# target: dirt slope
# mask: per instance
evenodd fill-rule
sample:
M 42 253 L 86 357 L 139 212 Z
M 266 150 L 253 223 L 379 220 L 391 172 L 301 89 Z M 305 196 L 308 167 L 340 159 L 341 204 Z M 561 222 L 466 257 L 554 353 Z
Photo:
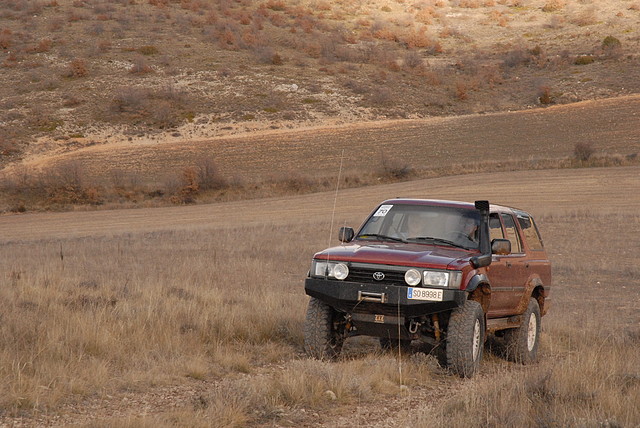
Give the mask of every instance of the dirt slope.
M 379 201 L 397 196 L 425 198 L 455 199 L 472 201 L 482 197 L 498 203 L 520 207 L 539 215 L 554 212 L 573 212 L 590 211 L 596 206 L 600 212 L 640 211 L 640 167 L 619 167 L 476 174 L 423 180 L 339 191 L 336 203 L 335 223 L 340 224 L 347 223 L 355 227 Z M 326 192 L 300 196 L 193 206 L 146 209 L 13 215 L 0 217 L 1 241 L 65 238 L 163 230 L 235 227 L 244 224 L 286 224 L 302 221 L 330 222 L 336 193 Z
M 526 160 L 571 156 L 576 143 L 591 143 L 596 153 L 629 154 L 640 152 L 640 96 L 630 96 L 524 111 L 415 120 L 376 122 L 328 128 L 318 128 L 287 131 L 271 131 L 198 141 L 160 142 L 137 141 L 93 146 L 64 153 L 35 155 L 25 161 L 26 165 L 40 167 L 67 160 L 77 160 L 92 177 L 108 179 L 111 171 L 134 172 L 151 182 L 159 180 L 206 157 L 212 157 L 223 175 L 230 177 L 236 176 L 248 181 L 258 181 L 264 178 L 286 174 L 336 176 L 343 149 L 345 169 L 352 173 L 372 171 L 379 167 L 382 157 L 406 162 L 411 167 L 442 167 L 458 162 Z

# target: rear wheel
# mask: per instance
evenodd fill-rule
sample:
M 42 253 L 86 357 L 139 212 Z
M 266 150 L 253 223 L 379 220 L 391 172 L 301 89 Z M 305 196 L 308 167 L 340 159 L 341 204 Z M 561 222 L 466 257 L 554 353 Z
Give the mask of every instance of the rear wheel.
M 344 325 L 338 312 L 324 302 L 312 297 L 309 302 L 304 325 L 304 344 L 305 350 L 309 356 L 322 359 L 324 358 L 331 359 L 336 357 L 340 354 L 344 340 Z
M 483 354 L 485 331 L 484 313 L 481 306 L 478 302 L 471 300 L 467 300 L 463 306 L 453 311 L 450 317 L 447 334 L 446 351 L 447 364 L 450 369 L 462 377 L 472 377 L 478 369 Z
M 507 345 L 507 353 L 509 358 L 517 362 L 524 364 L 534 363 L 537 359 L 537 353 L 539 345 L 541 325 L 541 319 L 539 305 L 535 298 L 530 298 L 527 309 L 522 315 L 522 323 L 518 328 L 507 330 L 504 335 Z

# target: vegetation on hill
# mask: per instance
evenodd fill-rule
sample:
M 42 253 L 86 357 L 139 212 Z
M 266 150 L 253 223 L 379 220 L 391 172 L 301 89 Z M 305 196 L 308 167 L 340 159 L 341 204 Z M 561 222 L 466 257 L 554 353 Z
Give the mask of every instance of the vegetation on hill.
M 640 4 L 625 0 L 606 2 L 550 0 L 396 0 L 390 1 L 250 0 L 0 0 L 0 165 L 61 145 L 70 151 L 84 145 L 103 143 L 121 137 L 133 139 L 154 134 L 204 137 L 248 130 L 296 126 L 333 119 L 339 121 L 416 117 L 519 109 L 640 91 L 638 43 L 635 33 L 640 17 Z

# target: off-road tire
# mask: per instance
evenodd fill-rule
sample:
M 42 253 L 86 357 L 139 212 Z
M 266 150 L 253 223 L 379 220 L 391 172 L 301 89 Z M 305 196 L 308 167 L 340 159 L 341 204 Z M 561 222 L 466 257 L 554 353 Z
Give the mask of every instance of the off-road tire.
M 399 349 L 402 354 L 407 354 L 410 350 L 411 344 L 411 340 L 396 339 L 385 337 L 380 337 L 379 339 L 380 345 L 383 350 L 392 350 L 397 353 Z
M 485 326 L 484 313 L 480 303 L 472 300 L 467 300 L 464 305 L 453 311 L 450 317 L 447 331 L 446 354 L 447 367 L 460 376 L 470 378 L 475 374 L 479 367 L 483 353 L 485 334 Z
M 539 305 L 535 298 L 530 298 L 528 306 L 526 310 L 522 315 L 522 322 L 520 326 L 516 328 L 507 330 L 504 335 L 506 346 L 507 357 L 512 360 L 524 364 L 529 364 L 537 361 L 537 353 L 540 341 L 541 321 Z
M 340 354 L 344 340 L 344 336 L 337 326 L 339 313 L 330 306 L 323 302 L 311 296 L 308 306 L 304 326 L 304 348 L 308 355 L 315 358 L 324 359 L 334 359 Z

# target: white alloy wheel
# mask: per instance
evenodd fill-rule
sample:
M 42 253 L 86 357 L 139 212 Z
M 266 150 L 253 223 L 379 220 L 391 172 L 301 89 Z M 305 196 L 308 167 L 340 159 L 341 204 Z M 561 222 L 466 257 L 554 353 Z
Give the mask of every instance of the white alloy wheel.
M 480 322 L 477 318 L 475 321 L 473 334 L 472 355 L 473 361 L 476 361 L 477 359 L 481 344 L 481 331 Z
M 530 316 L 528 324 L 527 341 L 527 348 L 530 353 L 536 344 L 537 340 L 538 331 L 537 324 L 537 319 L 536 314 L 532 312 Z

